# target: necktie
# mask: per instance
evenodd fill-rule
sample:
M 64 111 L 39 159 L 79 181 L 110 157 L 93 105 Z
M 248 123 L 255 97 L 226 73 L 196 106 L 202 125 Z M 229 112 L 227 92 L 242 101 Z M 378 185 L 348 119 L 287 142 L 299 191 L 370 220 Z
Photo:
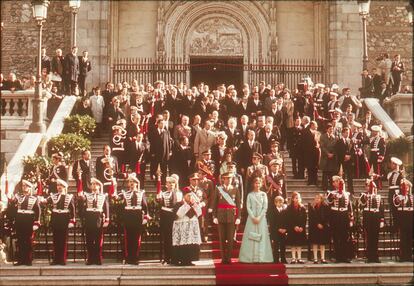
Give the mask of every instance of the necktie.
M 136 192 L 133 192 L 132 199 L 132 203 L 131 201 L 132 206 L 137 206 L 137 196 Z
M 93 208 L 97 208 L 97 194 L 95 194 L 94 197 L 93 204 Z

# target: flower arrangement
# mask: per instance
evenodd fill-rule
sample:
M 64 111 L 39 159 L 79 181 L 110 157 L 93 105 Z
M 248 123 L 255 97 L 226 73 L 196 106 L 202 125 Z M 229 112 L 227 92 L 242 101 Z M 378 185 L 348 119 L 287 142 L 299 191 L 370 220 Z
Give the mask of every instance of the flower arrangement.
M 24 173 L 22 178 L 31 182 L 36 185 L 40 180 L 44 186 L 46 180 L 49 176 L 49 171 L 51 163 L 50 158 L 45 156 L 33 155 L 35 156 L 28 156 L 24 157 L 23 161 Z
M 64 160 L 66 164 L 73 163 L 80 155 L 83 150 L 90 150 L 91 141 L 83 136 L 73 133 L 69 133 L 65 134 L 61 134 L 50 139 L 48 143 L 48 150 L 50 155 L 54 153 L 61 152 L 64 154 Z
M 95 119 L 87 115 L 72 115 L 65 118 L 64 125 L 63 133 L 72 133 L 83 136 L 89 138 L 92 136 L 96 127 L 96 123 Z

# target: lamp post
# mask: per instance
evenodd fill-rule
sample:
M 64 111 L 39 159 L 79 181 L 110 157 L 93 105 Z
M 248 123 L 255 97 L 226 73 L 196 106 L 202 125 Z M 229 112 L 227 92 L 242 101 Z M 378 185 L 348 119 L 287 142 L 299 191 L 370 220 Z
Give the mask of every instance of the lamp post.
M 361 16 L 363 28 L 363 69 L 367 69 L 368 67 L 368 63 L 367 42 L 367 18 L 369 14 L 370 4 L 370 0 L 360 0 L 358 1 L 357 1 L 359 8 L 359 15 Z
M 42 56 L 41 52 L 42 46 L 42 33 L 43 23 L 47 17 L 47 9 L 49 5 L 49 0 L 32 0 L 33 17 L 37 24 L 38 30 L 38 45 L 37 66 L 37 70 L 35 86 L 35 92 L 33 101 L 33 109 L 32 122 L 29 127 L 29 132 L 39 133 L 43 133 L 46 131 L 46 127 L 44 123 L 42 106 L 43 107 L 42 89 L 41 80 L 41 62 Z
M 411 0 L 407 6 L 406 5 L 406 9 L 408 13 L 408 21 L 410 25 L 413 25 L 413 1 Z
M 72 32 L 72 47 L 77 45 L 76 41 L 77 23 L 77 14 L 80 7 L 81 1 L 82 0 L 70 0 L 69 3 L 69 7 L 71 8 L 73 17 L 72 18 L 73 27 Z

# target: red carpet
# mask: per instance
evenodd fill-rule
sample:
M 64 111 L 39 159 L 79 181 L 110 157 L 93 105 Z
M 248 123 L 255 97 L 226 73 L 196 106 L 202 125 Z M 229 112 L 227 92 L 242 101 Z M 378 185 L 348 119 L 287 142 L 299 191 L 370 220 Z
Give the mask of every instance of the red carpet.
M 288 285 L 288 277 L 286 273 L 286 268 L 284 264 L 276 264 L 272 263 L 262 264 L 252 264 L 240 263 L 233 259 L 233 263 L 229 265 L 224 265 L 220 263 L 220 260 L 215 261 L 216 285 Z

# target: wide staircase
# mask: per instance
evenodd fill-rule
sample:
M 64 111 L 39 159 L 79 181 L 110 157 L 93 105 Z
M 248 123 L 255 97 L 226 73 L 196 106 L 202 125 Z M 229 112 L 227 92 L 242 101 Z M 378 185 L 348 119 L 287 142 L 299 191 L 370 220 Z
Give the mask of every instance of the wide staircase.
M 103 250 L 104 266 L 87 266 L 83 265 L 85 256 L 84 237 L 80 226 L 70 231 L 68 243 L 68 266 L 48 266 L 48 259 L 52 254 L 52 237 L 50 232 L 44 229 L 37 234 L 35 249 L 35 265 L 31 267 L 0 267 L 0 285 L 68 285 L 72 284 L 81 285 L 215 285 L 216 281 L 215 270 L 213 262 L 220 258 L 220 253 L 217 232 L 215 226 L 210 226 L 209 240 L 201 245 L 200 261 L 193 267 L 175 267 L 160 264 L 160 237 L 156 229 L 149 229 L 143 234 L 142 239 L 140 256 L 141 264 L 136 267 L 122 264 L 122 233 L 116 224 L 112 224 L 105 233 Z M 412 278 L 413 268 L 412 263 L 395 263 L 398 252 L 398 237 L 386 229 L 380 233 L 379 251 L 383 264 L 364 264 L 364 241 L 362 236 L 355 236 L 358 253 L 357 257 L 352 264 L 342 264 L 314 265 L 311 261 L 303 265 L 286 265 L 286 271 L 290 284 L 325 284 L 351 284 L 408 285 Z M 292 164 L 288 154 L 284 152 L 285 167 L 287 175 L 286 181 L 289 198 L 293 191 L 299 191 L 305 205 L 313 201 L 314 196 L 322 191 L 319 187 L 307 185 L 305 180 L 297 180 L 292 178 Z M 109 142 L 109 135 L 105 135 L 92 141 L 92 169 L 94 170 L 96 158 L 102 154 L 103 146 Z M 149 180 L 148 172 L 145 186 L 146 194 L 150 201 L 155 197 L 156 191 L 155 182 Z M 237 259 L 244 226 L 240 226 L 237 231 L 235 249 L 232 256 Z M 355 196 L 359 196 L 364 189 L 364 180 L 354 180 Z M 302 259 L 312 259 L 308 247 L 303 247 Z M 75 181 L 71 178 L 69 192 L 76 193 Z M 387 198 L 387 185 L 385 181 L 380 194 Z M 330 245 L 327 249 L 327 259 L 333 258 Z M 390 221 L 387 204 L 385 215 L 388 226 Z M 118 189 L 122 189 L 126 185 L 121 180 L 118 185 Z M 287 258 L 290 259 L 290 251 L 287 247 Z

